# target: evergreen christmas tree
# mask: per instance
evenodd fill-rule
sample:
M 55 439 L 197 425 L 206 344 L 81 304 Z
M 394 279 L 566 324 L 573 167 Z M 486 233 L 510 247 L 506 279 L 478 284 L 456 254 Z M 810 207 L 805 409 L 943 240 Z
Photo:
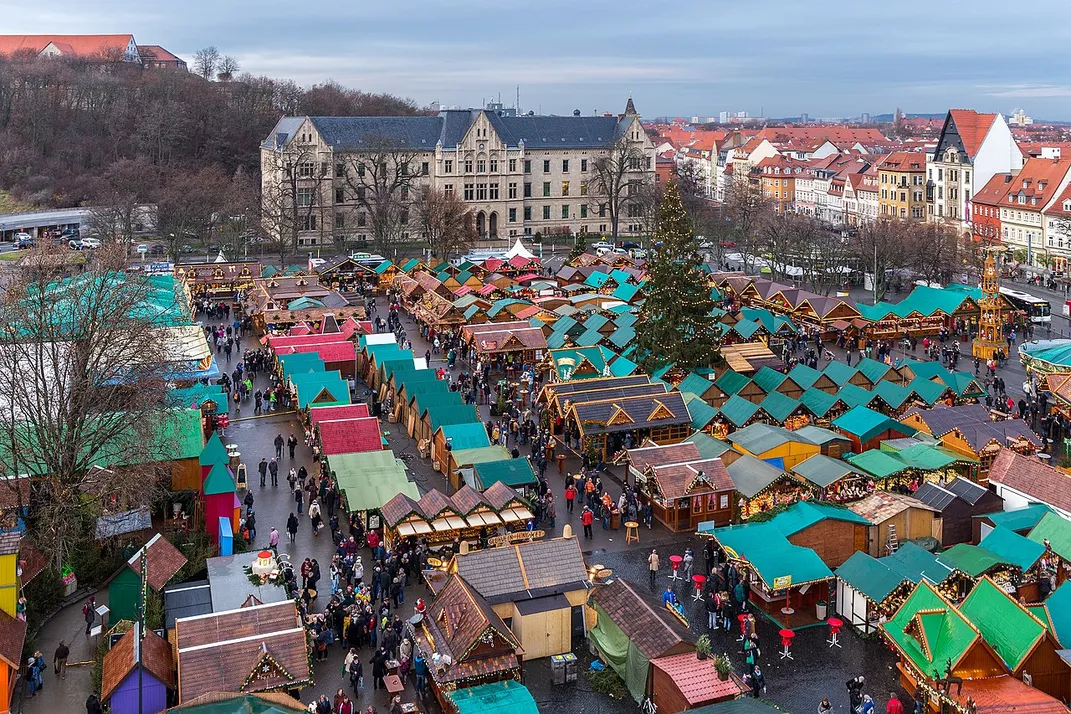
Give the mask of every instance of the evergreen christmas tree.
M 693 233 L 690 219 L 682 203 L 676 182 L 671 181 L 666 187 L 659 209 L 659 223 L 655 236 L 656 245 L 661 242 L 647 268 L 646 298 L 636 325 L 638 353 L 642 356 L 644 369 L 651 371 L 664 364 L 673 363 L 682 370 L 711 364 L 718 341 L 719 330 L 712 311 L 715 307 L 707 277 L 703 271 L 699 247 Z

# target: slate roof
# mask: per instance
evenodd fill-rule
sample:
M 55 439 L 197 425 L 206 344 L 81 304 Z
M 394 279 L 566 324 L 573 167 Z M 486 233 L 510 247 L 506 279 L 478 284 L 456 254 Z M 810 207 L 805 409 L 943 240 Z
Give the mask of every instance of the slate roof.
M 700 452 L 697 446 L 693 443 L 685 441 L 680 443 L 661 446 L 649 446 L 631 449 L 627 451 L 632 467 L 641 472 L 645 471 L 648 466 L 652 466 L 691 462 L 701 460 Z
M 913 494 L 914 498 L 934 508 L 936 511 L 941 512 L 951 503 L 957 498 L 956 494 L 934 483 L 927 482 L 922 484 Z
M 729 441 L 753 454 L 759 455 L 778 447 L 788 442 L 811 443 L 806 440 L 798 437 L 795 432 L 776 426 L 759 423 L 755 423 L 729 435 Z
M 736 490 L 746 498 L 751 498 L 783 476 L 784 472 L 767 462 L 745 454 L 731 463 L 727 468 Z
M 451 568 L 491 604 L 531 599 L 585 588 L 587 569 L 577 537 L 572 537 L 522 543 L 474 551 L 456 555 Z
M 677 392 L 641 395 L 618 399 L 605 397 L 597 401 L 574 404 L 572 408 L 585 435 L 590 435 L 643 428 L 691 423 L 691 417 L 681 394 Z M 625 421 L 613 424 L 607 424 L 618 410 L 622 410 L 630 417 Z M 663 407 L 670 413 L 665 416 L 660 416 L 656 413 Z
M 713 459 L 688 463 L 653 467 L 653 475 L 663 496 L 670 500 L 680 499 L 694 493 L 688 488 L 702 476 L 697 492 L 717 492 L 734 490 L 734 484 L 723 462 L 719 459 Z
M 610 583 L 593 588 L 589 597 L 605 614 L 617 625 L 642 654 L 650 660 L 666 654 L 682 644 L 690 646 L 694 643 L 694 638 L 688 629 L 669 613 L 657 610 L 647 603 L 628 582 L 618 577 Z
M 793 466 L 791 471 L 817 486 L 827 487 L 845 476 L 853 475 L 866 476 L 862 471 L 854 468 L 846 462 L 820 454 L 815 454 Z

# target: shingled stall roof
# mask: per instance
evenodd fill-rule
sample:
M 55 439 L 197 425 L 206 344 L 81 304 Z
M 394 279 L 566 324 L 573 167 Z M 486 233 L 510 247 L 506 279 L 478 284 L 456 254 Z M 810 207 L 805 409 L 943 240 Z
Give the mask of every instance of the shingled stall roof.
M 985 577 L 979 580 L 959 607 L 960 612 L 978 629 L 982 637 L 997 653 L 1013 673 L 1022 665 L 1038 643 L 1045 636 L 1046 626 L 1024 607 L 1015 601 L 989 578 Z
M 880 625 L 887 639 L 893 646 L 916 671 L 928 677 L 934 670 L 943 670 L 947 660 L 951 660 L 953 668 L 981 637 L 965 617 L 939 595 L 927 581 L 919 584 L 890 620 Z
M 208 692 L 225 691 L 255 692 L 302 688 L 312 682 L 305 630 L 295 603 L 289 599 L 280 602 L 253 606 L 177 620 L 175 628 L 178 659 L 179 701 L 183 702 Z
M 989 411 L 984 405 L 970 404 L 951 407 L 938 405 L 928 409 L 915 408 L 907 411 L 904 418 L 916 416 L 922 420 L 933 435 L 939 438 L 956 429 L 976 452 L 993 442 L 1003 447 L 1014 439 L 1024 439 L 1038 446 L 1042 444 L 1041 440 L 1022 419 L 1010 419 L 994 422 Z
M 847 508 L 876 524 L 881 524 L 900 513 L 910 508 L 935 512 L 934 508 L 909 496 L 894 492 L 876 490 L 861 499 L 845 504 Z
M 1071 512 L 1071 475 L 1065 472 L 1052 467 L 1035 457 L 1024 456 L 1010 449 L 1002 448 L 993 461 L 989 470 L 989 480 L 1015 490 L 1029 498 L 1065 511 Z
M 702 493 L 734 491 L 734 483 L 721 459 L 695 461 L 688 463 L 679 463 L 651 467 L 656 486 L 659 492 L 666 500 L 676 500 Z
M 490 603 L 495 604 L 546 597 L 576 590 L 583 590 L 588 576 L 586 565 L 577 537 L 570 537 L 516 544 L 456 554 L 450 565 L 450 572 L 458 574 Z
M 410 494 L 399 494 L 383 505 L 381 512 L 387 527 L 398 529 L 400 535 L 405 536 L 470 527 L 525 521 L 533 517 L 518 493 L 498 481 L 482 495 L 467 484 L 449 497 L 434 488 L 419 498 Z
M 516 653 L 523 653 L 518 640 L 482 596 L 457 574 L 451 576 L 432 602 L 417 632 L 416 645 L 430 663 L 433 653 L 452 659 L 448 667 L 428 667 L 432 679 L 441 685 L 462 680 L 520 669 Z M 510 653 L 478 658 L 470 658 L 471 651 L 486 638 L 497 648 L 509 647 Z
M 749 691 L 747 687 L 737 675 L 733 674 L 726 680 L 721 680 L 717 675 L 712 658 L 699 662 L 694 654 L 688 652 L 656 658 L 650 661 L 651 666 L 666 673 L 690 707 L 721 699 L 729 699 L 741 696 Z
M 157 592 L 161 591 L 168 582 L 188 562 L 186 557 L 173 545 L 159 533 L 154 535 L 151 539 L 128 560 L 126 566 L 140 575 L 142 551 L 145 553 L 146 583 Z
M 792 473 L 819 487 L 825 488 L 846 477 L 868 477 L 865 473 L 853 467 L 844 461 L 826 456 L 822 454 L 815 454 L 794 466 L 790 469 Z
M 125 633 L 115 645 L 105 654 L 102 667 L 101 701 L 107 701 L 117 688 L 138 666 L 138 657 L 135 644 L 138 628 L 132 628 Z M 151 630 L 146 630 L 140 641 L 141 654 L 140 660 L 145 672 L 149 673 L 169 689 L 175 689 L 175 675 L 173 669 L 173 650 L 169 643 Z
M 592 402 L 576 403 L 571 407 L 583 434 L 588 436 L 606 433 L 675 425 L 691 425 L 691 416 L 680 393 L 673 392 L 654 395 L 644 395 L 622 398 L 612 398 Z
M 368 405 L 363 403 L 325 407 L 315 407 L 310 410 L 310 418 L 314 426 L 323 420 L 340 420 L 361 418 L 370 416 L 369 412 Z
M 590 592 L 589 601 L 595 605 L 599 617 L 608 617 L 625 635 L 648 660 L 682 651 L 689 652 L 694 650 L 695 636 L 669 612 L 655 609 L 625 579 L 617 578 L 610 583 L 594 587 Z

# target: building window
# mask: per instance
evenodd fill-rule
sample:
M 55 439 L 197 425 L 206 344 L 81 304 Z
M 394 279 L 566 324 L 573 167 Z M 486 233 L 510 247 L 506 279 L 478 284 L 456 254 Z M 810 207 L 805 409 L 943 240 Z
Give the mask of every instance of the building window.
M 477 183 L 476 186 L 476 200 L 482 201 L 487 200 L 487 183 Z
M 544 160 L 543 163 L 543 172 L 546 173 L 550 173 L 551 169 L 551 161 L 549 160 Z
M 542 212 L 544 220 L 549 220 L 551 216 L 551 208 L 549 205 L 545 205 Z
M 498 159 L 493 157 L 489 159 L 490 171 L 492 173 L 498 173 Z
M 531 207 L 523 207 L 523 217 L 526 222 L 532 220 L 532 214 Z
M 523 196 L 526 198 L 530 198 L 532 195 L 532 184 L 529 182 L 525 182 L 524 185 Z
M 516 172 L 517 163 L 517 159 L 512 158 L 508 160 L 508 169 L 510 173 Z
M 409 214 L 407 210 L 402 210 L 400 214 L 400 222 L 404 225 L 408 224 L 409 220 Z
M 551 186 L 550 182 L 543 182 L 543 191 L 542 195 L 545 197 L 549 197 L 551 194 Z
M 316 230 L 317 222 L 317 215 L 305 215 L 300 217 L 299 225 L 299 229 L 303 231 L 312 231 Z
M 453 184 L 444 184 L 443 190 L 445 195 L 453 195 L 454 191 Z
M 563 173 L 568 173 L 569 169 L 569 160 L 567 159 L 563 159 L 562 162 L 562 169 Z
M 335 178 L 343 178 L 346 174 L 345 169 L 345 165 L 342 163 L 336 163 L 335 168 Z
M 477 173 L 486 173 L 487 169 L 486 160 L 484 159 L 478 159 L 476 163 L 476 169 Z
M 314 173 L 314 162 L 302 162 L 297 165 L 298 178 L 312 178 Z
M 493 183 L 489 185 L 489 200 L 498 200 L 500 196 L 499 194 L 500 190 L 500 185 L 497 183 Z
M 527 173 L 531 173 L 531 161 L 529 160 L 525 160 L 524 163 L 524 173 L 529 174 Z
M 510 208 L 508 211 L 508 222 L 513 223 L 517 221 L 517 208 Z
M 357 221 L 358 227 L 365 227 L 367 221 L 366 214 L 363 212 L 358 213 Z
M 473 201 L 475 196 L 474 189 L 474 184 L 470 183 L 466 183 L 464 186 L 464 200 L 469 201 Z
M 361 186 L 357 188 L 357 201 L 364 201 L 366 192 L 365 187 Z
M 561 185 L 561 189 L 562 191 L 561 195 L 564 197 L 569 196 L 570 185 L 570 181 L 563 181 Z
M 588 208 L 586 204 L 582 204 L 580 207 L 580 218 L 583 219 L 587 218 L 587 210 Z
M 467 174 L 471 174 L 473 171 L 473 162 L 471 158 L 466 158 L 464 161 L 464 172 Z
M 561 216 L 564 220 L 569 218 L 569 205 L 564 203 L 561 207 Z
M 344 203 L 344 188 L 336 188 L 334 192 L 334 203 L 339 204 Z
M 599 203 L 599 217 L 606 217 L 607 209 L 607 203 Z M 601 232 L 604 232 L 604 229 L 600 229 Z
M 453 174 L 453 160 L 448 159 L 444 161 L 444 173 L 449 174 Z
M 297 190 L 297 205 L 303 207 L 313 206 L 313 189 L 310 187 L 299 187 Z
M 345 229 L 345 214 L 335 214 L 334 219 L 334 223 L 335 229 Z
M 517 198 L 517 182 L 510 182 L 508 185 L 508 198 L 512 200 Z
M 581 171 L 585 173 L 588 169 L 588 160 L 586 159 L 581 159 Z
M 429 176 L 429 162 L 422 162 L 421 167 L 421 176 Z
M 580 182 L 580 196 L 588 196 L 588 183 L 585 179 Z

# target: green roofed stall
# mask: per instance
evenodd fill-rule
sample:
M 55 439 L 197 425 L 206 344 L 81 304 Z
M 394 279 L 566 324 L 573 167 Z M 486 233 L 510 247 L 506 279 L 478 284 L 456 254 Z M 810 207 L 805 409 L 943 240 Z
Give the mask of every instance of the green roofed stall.
M 943 669 L 947 660 L 958 663 L 980 636 L 964 616 L 939 596 L 929 583 L 921 582 L 889 621 L 881 625 L 887 638 L 916 672 L 928 677 L 935 671 Z M 912 622 L 918 616 L 918 620 L 913 627 Z M 922 642 L 926 642 L 929 646 L 924 647 Z
M 342 378 L 338 370 L 327 372 L 315 372 L 291 375 L 290 381 L 294 386 L 297 396 L 298 408 L 305 409 L 314 406 L 328 406 L 347 405 L 351 403 L 348 382 Z
M 328 468 L 334 476 L 349 512 L 375 511 L 399 494 L 404 494 L 417 501 L 421 497 L 415 484 L 407 479 L 405 464 L 387 450 L 327 456 Z
M 1012 565 L 1007 560 L 983 547 L 960 543 L 941 553 L 937 558 L 941 563 L 967 574 L 973 578 L 977 578 L 987 573 L 1005 568 Z
M 1027 610 L 1013 600 L 989 578 L 983 578 L 977 582 L 958 609 L 979 630 L 983 638 L 997 653 L 1013 673 L 1022 665 L 1037 643 L 1044 636 L 1045 626 L 1031 615 Z
M 321 372 L 325 372 L 325 363 L 316 352 L 305 352 L 285 355 L 280 355 L 278 359 L 282 369 L 284 380 L 290 379 L 293 375 L 301 373 Z
M 509 459 L 475 463 L 472 468 L 475 479 L 471 486 L 477 490 L 482 492 L 497 482 L 501 482 L 512 488 L 517 489 L 536 485 L 538 481 L 531 463 L 527 458 Z
M 455 706 L 460 714 L 540 714 L 533 696 L 525 686 L 514 680 L 504 680 L 497 682 L 459 689 L 449 692 L 446 696 Z

